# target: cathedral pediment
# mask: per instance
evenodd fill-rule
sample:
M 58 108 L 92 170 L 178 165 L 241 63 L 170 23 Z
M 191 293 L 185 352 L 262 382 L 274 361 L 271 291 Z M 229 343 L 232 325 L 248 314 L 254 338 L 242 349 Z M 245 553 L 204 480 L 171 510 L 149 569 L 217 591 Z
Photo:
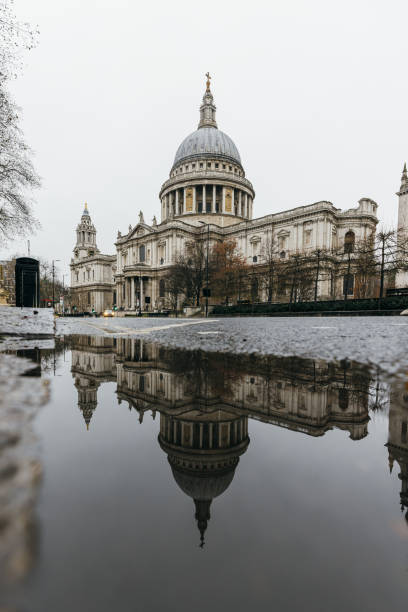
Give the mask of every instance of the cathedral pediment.
M 152 227 L 147 225 L 147 224 L 142 223 L 138 223 L 129 233 L 126 238 L 129 240 L 129 239 L 142 237 L 153 232 L 154 231 Z

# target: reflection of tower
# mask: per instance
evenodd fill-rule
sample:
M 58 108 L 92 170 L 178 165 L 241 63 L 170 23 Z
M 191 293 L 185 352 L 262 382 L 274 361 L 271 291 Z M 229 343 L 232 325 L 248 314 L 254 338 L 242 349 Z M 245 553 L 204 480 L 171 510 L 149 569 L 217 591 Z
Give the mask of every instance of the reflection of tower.
M 405 517 L 408 523 L 408 382 L 403 386 L 392 393 L 389 416 L 389 436 L 387 445 L 389 454 L 389 459 L 390 471 L 392 472 L 394 461 L 398 462 L 400 469 L 399 479 L 401 480 L 401 487 L 400 498 L 402 511 L 407 510 Z
M 212 500 L 223 493 L 231 483 L 241 454 L 245 452 L 249 443 L 247 424 L 247 417 L 233 415 L 223 410 L 216 410 L 210 413 L 192 410 L 179 416 L 171 416 L 161 412 L 159 442 L 161 447 L 167 454 L 174 478 L 182 491 L 195 500 L 195 516 L 200 534 L 200 546 L 204 547 L 204 536 L 210 516 L 210 508 Z
M 112 338 L 106 338 L 102 336 L 96 336 L 76 335 L 69 340 L 69 344 L 72 350 L 72 364 L 71 371 L 75 381 L 75 386 L 78 392 L 78 406 L 82 413 L 88 430 L 93 413 L 97 405 L 97 393 L 101 382 L 116 380 L 116 367 L 115 363 L 116 347 L 116 340 Z
M 99 387 L 99 383 L 92 379 L 82 376 L 77 375 L 75 379 L 75 386 L 78 392 L 78 407 L 82 412 L 84 420 L 88 431 L 89 426 L 93 413 L 97 406 L 97 392 Z

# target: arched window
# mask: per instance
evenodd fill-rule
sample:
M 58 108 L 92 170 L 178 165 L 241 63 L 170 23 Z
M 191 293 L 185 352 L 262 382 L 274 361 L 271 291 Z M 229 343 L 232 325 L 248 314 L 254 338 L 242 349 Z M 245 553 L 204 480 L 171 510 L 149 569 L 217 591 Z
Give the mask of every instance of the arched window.
M 159 297 L 165 297 L 165 280 L 163 279 L 161 279 L 159 283 Z
M 353 231 L 349 230 L 345 235 L 344 244 L 344 252 L 346 253 L 350 253 L 354 252 L 355 242 L 355 235 Z
M 139 262 L 145 262 L 145 245 L 141 245 L 139 248 Z

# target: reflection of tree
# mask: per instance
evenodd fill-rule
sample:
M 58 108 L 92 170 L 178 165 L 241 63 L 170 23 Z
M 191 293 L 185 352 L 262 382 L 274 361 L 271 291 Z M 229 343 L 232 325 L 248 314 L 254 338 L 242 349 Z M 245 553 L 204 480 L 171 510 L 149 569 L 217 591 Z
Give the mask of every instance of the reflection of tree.
M 194 351 L 184 350 L 177 350 L 161 347 L 159 351 L 159 358 L 179 381 L 183 381 L 187 394 L 202 398 L 207 397 L 216 398 L 231 391 L 231 386 L 234 381 L 238 380 L 243 376 L 242 372 L 233 356 L 221 353 L 209 353 L 198 350 Z

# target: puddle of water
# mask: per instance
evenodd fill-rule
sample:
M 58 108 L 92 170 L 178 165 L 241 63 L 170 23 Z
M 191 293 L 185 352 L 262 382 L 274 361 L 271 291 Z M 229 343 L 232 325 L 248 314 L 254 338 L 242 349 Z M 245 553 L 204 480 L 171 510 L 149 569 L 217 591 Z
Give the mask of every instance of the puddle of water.
M 44 362 L 36 356 L 34 362 L 53 376 L 51 399 L 35 419 L 35 428 L 40 439 L 44 478 L 34 514 L 37 527 L 33 569 L 12 594 L 12 602 L 31 612 L 85 610 L 89 612 L 144 610 L 267 610 L 404 610 L 408 591 L 408 526 L 405 517 L 408 507 L 408 390 L 402 378 L 384 379 L 379 372 L 358 363 L 209 353 L 171 349 L 139 339 L 96 336 L 68 336 Z

